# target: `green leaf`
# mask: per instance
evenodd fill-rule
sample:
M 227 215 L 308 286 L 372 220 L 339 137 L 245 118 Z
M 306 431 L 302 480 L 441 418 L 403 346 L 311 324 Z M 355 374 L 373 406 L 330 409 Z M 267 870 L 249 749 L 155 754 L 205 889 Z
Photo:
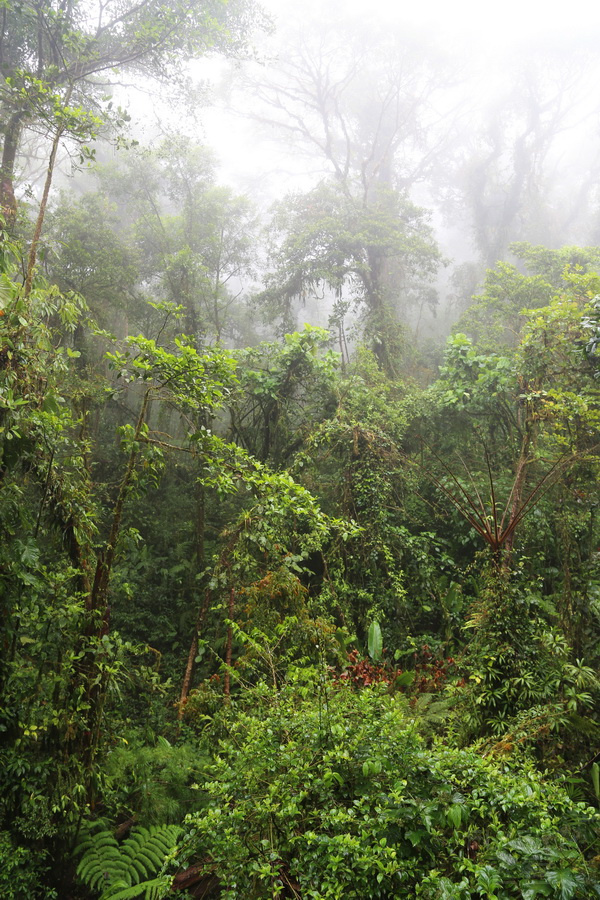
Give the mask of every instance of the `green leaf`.
M 523 900 L 535 900 L 540 897 L 546 897 L 550 896 L 552 889 L 548 883 L 540 880 L 534 880 L 522 889 Z
M 490 896 L 497 888 L 501 886 L 501 881 L 499 876 L 495 869 L 489 865 L 485 865 L 479 872 L 477 876 L 478 880 L 478 887 L 486 892 L 486 896 Z
M 42 405 L 42 409 L 46 412 L 57 415 L 60 414 L 61 410 L 56 396 L 53 394 L 47 394 L 44 398 Z
M 36 566 L 39 561 L 39 549 L 34 540 L 30 539 L 23 547 L 21 554 L 21 560 L 24 565 L 32 567 Z
M 462 811 L 461 806 L 457 804 L 453 804 L 448 810 L 446 815 L 449 822 L 457 829 L 460 827 L 462 818 Z
M 406 832 L 406 837 L 414 847 L 418 846 L 421 842 L 423 838 L 427 836 L 427 832 L 423 830 L 413 830 Z
M 555 888 L 557 892 L 556 896 L 563 900 L 571 900 L 577 890 L 578 884 L 578 880 L 572 870 L 568 869 L 562 869 L 554 871 L 548 871 L 545 877 L 548 882 Z
M 383 647 L 383 641 L 381 629 L 379 624 L 377 621 L 373 621 L 369 627 L 368 636 L 368 649 L 369 655 L 374 662 L 381 660 Z

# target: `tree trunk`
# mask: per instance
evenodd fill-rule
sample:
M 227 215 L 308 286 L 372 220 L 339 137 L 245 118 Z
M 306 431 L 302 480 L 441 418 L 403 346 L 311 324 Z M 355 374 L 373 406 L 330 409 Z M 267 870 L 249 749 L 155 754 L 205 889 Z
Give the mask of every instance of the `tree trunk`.
M 122 518 L 124 504 L 131 485 L 132 478 L 139 451 L 137 443 L 140 437 L 146 418 L 151 389 L 145 391 L 133 438 L 128 461 L 120 486 L 108 539 L 105 546 L 98 554 L 94 582 L 86 603 L 88 617 L 86 633 L 88 638 L 100 639 L 110 630 L 110 607 L 108 603 L 108 594 L 110 579 Z M 76 741 L 75 750 L 82 758 L 87 774 L 88 801 L 93 805 L 93 769 L 96 752 L 99 742 L 109 675 L 103 665 L 102 655 L 98 646 L 88 644 L 82 663 L 78 679 L 85 687 L 87 706 L 84 725 Z
M 515 471 L 515 476 L 513 484 L 508 526 L 509 532 L 504 543 L 502 564 L 504 568 L 508 568 L 511 560 L 515 537 L 516 525 L 519 521 L 524 500 L 526 480 L 531 459 L 532 446 L 534 442 L 534 420 L 527 406 L 527 401 L 524 399 L 518 413 L 518 418 L 521 419 L 522 435 L 520 452 Z M 529 384 L 520 384 L 520 389 L 523 394 L 529 389 Z
M 210 598 L 210 592 L 207 588 L 205 592 L 204 602 L 199 610 L 195 626 L 184 675 L 178 708 L 177 718 L 180 722 L 183 717 L 185 706 L 189 693 L 194 670 L 195 661 L 198 650 L 199 635 L 208 609 Z
M 17 205 L 13 186 L 15 165 L 22 127 L 23 111 L 18 111 L 9 118 L 5 128 L 2 158 L 0 165 L 0 211 L 4 219 L 6 227 L 9 231 L 14 227 L 17 211 Z
M 57 153 L 64 130 L 64 125 L 60 125 L 57 129 L 52 145 L 44 187 L 28 258 L 26 277 L 24 288 L 24 296 L 28 297 L 31 290 L 37 257 L 37 251 L 40 239 L 53 177 Z M 69 87 L 64 100 L 64 105 L 68 105 L 73 87 Z

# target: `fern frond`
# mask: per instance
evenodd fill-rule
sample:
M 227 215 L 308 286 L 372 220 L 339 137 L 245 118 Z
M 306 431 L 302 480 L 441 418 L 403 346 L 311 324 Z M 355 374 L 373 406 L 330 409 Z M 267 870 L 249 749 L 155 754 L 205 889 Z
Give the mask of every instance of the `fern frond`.
M 99 891 L 107 882 L 112 883 L 122 876 L 122 860 L 117 841 L 110 832 L 103 831 L 93 835 L 90 839 L 88 848 L 84 853 L 77 868 L 77 876 L 90 887 Z
M 172 877 L 163 875 L 153 879 L 122 889 L 111 888 L 103 894 L 100 900 L 131 900 L 144 896 L 144 900 L 162 900 L 170 891 Z
M 120 845 L 111 831 L 106 829 L 89 834 L 84 841 L 85 849 L 77 869 L 77 875 L 82 882 L 95 891 L 102 892 L 102 900 L 111 897 L 117 892 L 120 896 L 123 891 L 135 891 L 125 896 L 137 897 L 141 895 L 148 885 L 161 885 L 162 881 L 153 877 L 163 866 L 166 858 L 180 836 L 182 829 L 172 825 L 161 825 L 148 829 L 141 826 L 135 827 Z M 149 893 L 148 900 L 153 900 Z
M 140 858 L 134 857 L 131 862 L 132 867 L 135 868 L 138 877 L 133 879 L 137 885 L 138 882 L 144 881 L 147 877 L 147 866 L 143 864 Z

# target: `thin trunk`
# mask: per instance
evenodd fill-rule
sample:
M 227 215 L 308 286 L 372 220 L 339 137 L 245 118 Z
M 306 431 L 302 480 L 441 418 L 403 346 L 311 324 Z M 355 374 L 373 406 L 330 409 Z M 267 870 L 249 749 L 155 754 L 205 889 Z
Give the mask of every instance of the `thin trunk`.
M 503 554 L 503 567 L 508 568 L 511 560 L 516 528 L 511 528 L 519 519 L 523 505 L 526 481 L 531 458 L 532 445 L 534 441 L 534 422 L 527 405 L 527 401 L 523 400 L 522 405 L 517 414 L 517 420 L 522 428 L 522 436 L 520 453 L 515 472 L 515 478 L 512 491 L 512 501 L 509 514 L 508 526 L 509 532 L 504 543 Z M 528 389 L 528 385 L 524 383 L 521 387 L 523 394 Z
M 87 600 L 88 621 L 87 626 L 87 636 L 100 638 L 110 631 L 110 607 L 108 603 L 108 592 L 111 572 L 114 561 L 125 501 L 130 488 L 133 474 L 139 451 L 137 444 L 145 423 L 151 387 L 145 392 L 133 437 L 132 444 L 126 469 L 119 490 L 108 540 L 104 548 L 98 555 L 93 586 Z M 93 806 L 94 796 L 94 779 L 93 775 L 95 755 L 100 739 L 109 674 L 103 665 L 102 656 L 97 645 L 93 644 L 86 652 L 82 662 L 79 677 L 85 686 L 87 706 L 85 720 L 75 752 L 80 753 L 87 775 L 88 802 Z
M 204 460 L 200 458 L 199 473 L 195 485 L 195 510 L 196 514 L 195 527 L 196 559 L 196 566 L 199 571 L 204 568 L 205 548 L 205 508 L 206 494 L 204 484 L 202 480 L 204 471 Z M 203 427 L 208 429 L 209 421 L 209 417 L 205 409 L 198 420 Z
M 520 456 L 517 464 L 513 489 L 513 497 L 509 517 L 509 524 L 515 521 L 521 509 L 528 466 L 530 461 L 529 456 L 531 441 L 531 437 L 528 429 L 523 438 Z M 504 544 L 505 553 L 509 558 L 513 548 L 515 532 L 513 529 L 508 536 Z
M 0 37 L 0 69 L 4 69 L 4 38 L 6 33 L 7 17 L 7 9 L 4 5 L 1 14 Z
M 50 189 L 52 183 L 57 153 L 64 129 L 61 125 L 57 131 L 52 146 L 44 187 L 37 218 L 34 233 L 30 247 L 27 264 L 27 268 L 23 296 L 28 297 L 31 291 L 37 258 L 37 252 L 46 211 Z
M 112 525 L 104 551 L 99 554 L 93 588 L 89 604 L 90 610 L 105 609 L 107 597 L 109 581 L 116 550 L 117 541 L 120 530 L 123 510 L 126 498 L 130 488 L 133 473 L 139 452 L 138 443 L 146 418 L 149 403 L 151 387 L 145 392 L 133 437 L 132 444 L 126 469 L 122 479 L 114 511 Z
M 47 496 L 51 478 L 53 464 L 54 460 L 55 448 L 53 447 L 51 451 L 48 467 L 47 475 L 45 480 L 36 523 L 34 531 L 34 538 L 37 538 L 39 531 L 43 511 Z
M 198 613 L 188 657 L 182 685 L 177 715 L 178 721 L 182 720 L 192 680 L 198 648 L 199 636 L 207 613 L 210 600 L 210 591 L 207 589 L 205 593 L 204 601 Z
M 226 701 L 228 701 L 230 696 L 230 672 L 232 657 L 233 629 L 230 624 L 227 631 L 227 638 L 225 660 L 226 669 L 225 673 L 224 690 Z M 234 590 L 232 586 L 230 590 L 228 609 L 228 618 L 232 621 L 233 619 L 234 607 Z
M 397 377 L 397 369 L 394 358 L 395 338 L 395 333 L 398 322 L 396 313 L 389 304 L 389 278 L 386 274 L 385 267 L 385 259 L 377 249 L 370 248 L 367 253 L 368 263 L 368 278 L 363 280 L 366 291 L 366 301 L 369 309 L 368 313 L 372 337 L 373 352 L 380 368 L 384 372 L 391 378 Z
M 205 592 L 204 601 L 198 612 L 197 618 L 193 634 L 182 685 L 177 715 L 178 721 L 182 720 L 185 706 L 191 685 L 198 648 L 199 635 L 207 612 L 210 598 L 210 593 L 208 588 Z M 198 571 L 202 571 L 204 567 L 205 543 L 205 490 L 200 478 L 196 481 L 196 514 L 195 529 L 196 551 L 196 567 Z M 205 428 L 207 425 L 207 417 L 205 413 L 201 418 Z
M 78 591 L 88 598 L 91 590 L 90 575 L 88 560 L 88 548 L 82 541 L 82 536 L 89 537 L 89 531 L 73 511 L 72 494 L 66 478 L 62 478 L 52 465 L 52 457 L 49 464 L 42 457 L 33 459 L 32 469 L 43 488 L 43 503 L 49 510 L 53 521 L 60 531 L 63 544 L 69 556 L 73 568 L 77 570 Z
M 341 362 L 341 369 L 343 376 L 346 372 L 347 358 L 348 354 L 345 333 L 343 323 L 343 319 L 340 317 L 338 321 L 338 342 L 340 350 Z
M 24 289 L 24 296 L 28 297 L 31 290 L 37 257 L 37 252 L 49 197 L 49 193 L 51 188 L 59 145 L 65 129 L 65 124 L 60 124 L 57 129 L 52 145 L 42 196 L 28 258 L 25 284 Z M 68 106 L 73 90 L 72 83 L 68 88 L 63 103 L 64 107 Z
M 219 261 L 217 264 L 214 281 L 213 300 L 213 307 L 214 323 L 217 343 L 220 343 L 221 337 L 221 326 L 218 303 L 219 296 L 220 276 L 220 254 L 219 257 Z M 222 227 L 220 236 L 222 248 L 223 242 L 224 230 Z

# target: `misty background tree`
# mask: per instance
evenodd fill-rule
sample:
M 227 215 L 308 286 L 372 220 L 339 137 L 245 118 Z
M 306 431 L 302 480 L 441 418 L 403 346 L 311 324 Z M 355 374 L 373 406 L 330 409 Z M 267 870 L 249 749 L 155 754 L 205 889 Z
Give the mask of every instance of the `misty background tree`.
M 293 47 L 288 47 L 275 70 L 252 85 L 258 123 L 303 150 L 313 166 L 329 174 L 306 196 L 293 196 L 278 206 L 272 229 L 273 250 L 271 264 L 276 270 L 269 275 L 263 299 L 280 304 L 280 312 L 290 308 L 290 303 L 324 287 L 338 297 L 333 314 L 342 333 L 345 310 L 354 303 L 361 308 L 366 330 L 381 364 L 392 372 L 408 310 L 437 303 L 434 281 L 441 258 L 427 220 L 427 213 L 410 202 L 410 189 L 426 177 L 442 139 L 431 111 L 443 64 L 433 50 L 377 31 L 376 25 L 359 33 L 338 24 L 321 25 L 312 32 L 304 25 Z

